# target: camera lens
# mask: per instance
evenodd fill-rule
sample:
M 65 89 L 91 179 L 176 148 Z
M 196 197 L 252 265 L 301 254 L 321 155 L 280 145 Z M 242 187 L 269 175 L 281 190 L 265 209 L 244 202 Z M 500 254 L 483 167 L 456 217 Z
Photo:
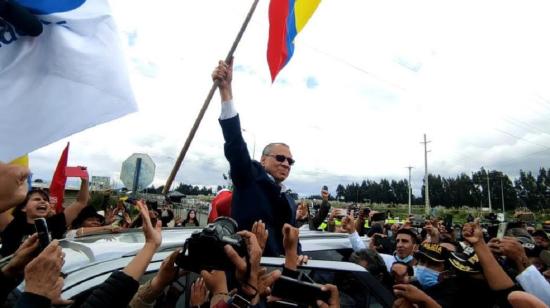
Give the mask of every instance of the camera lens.
M 229 217 L 219 217 L 212 223 L 218 227 L 215 229 L 218 229 L 222 236 L 230 236 L 236 233 L 237 231 L 238 226 L 237 222 L 233 219 Z

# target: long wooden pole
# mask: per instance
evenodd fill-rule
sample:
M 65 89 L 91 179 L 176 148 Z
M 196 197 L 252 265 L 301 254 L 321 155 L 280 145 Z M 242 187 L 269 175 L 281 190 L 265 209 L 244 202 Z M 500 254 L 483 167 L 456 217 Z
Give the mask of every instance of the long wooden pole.
M 215 80 L 206 98 L 198 115 L 183 147 L 181 150 L 179 155 L 169 176 L 163 189 L 162 194 L 166 195 L 169 191 L 175 177 L 182 163 L 205 113 L 214 94 L 219 85 L 219 81 Z M 254 0 L 254 1 L 248 13 L 232 46 L 225 59 L 226 64 L 231 60 L 236 49 L 258 4 L 259 0 Z

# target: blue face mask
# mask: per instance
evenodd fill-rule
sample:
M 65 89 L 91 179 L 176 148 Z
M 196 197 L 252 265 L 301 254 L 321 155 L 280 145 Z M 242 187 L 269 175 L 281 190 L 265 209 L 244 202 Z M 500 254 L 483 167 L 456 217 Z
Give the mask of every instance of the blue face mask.
M 411 255 L 408 256 L 404 258 L 401 258 L 399 257 L 395 254 L 394 256 L 396 260 L 400 262 L 407 263 L 411 262 L 413 260 L 413 256 Z
M 433 270 L 425 267 L 423 266 L 417 266 L 415 270 L 415 275 L 419 282 L 422 286 L 424 288 L 428 288 L 434 286 L 439 283 L 438 282 L 439 272 Z

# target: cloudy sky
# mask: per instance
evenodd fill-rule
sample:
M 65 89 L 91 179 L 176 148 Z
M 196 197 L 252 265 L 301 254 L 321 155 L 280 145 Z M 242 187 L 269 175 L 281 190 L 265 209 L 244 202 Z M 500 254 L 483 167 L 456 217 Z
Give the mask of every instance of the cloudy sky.
M 501 170 L 514 177 L 520 169 L 536 171 L 540 166 L 549 167 L 550 141 L 550 56 L 548 1 L 412 1 L 323 0 L 307 26 L 297 37 L 294 57 L 272 85 L 266 60 L 269 1 L 262 0 L 235 54 L 234 97 L 250 152 L 257 158 L 267 142 L 280 141 L 288 143 L 297 162 L 286 184 L 301 194 L 317 193 L 326 183 L 333 191 L 337 183 L 345 184 L 365 178 L 404 178 L 408 176 L 406 166 L 413 166 L 413 189 L 417 193 L 421 186 L 424 169 L 423 133 L 430 139 L 429 168 L 431 172 L 448 176 L 486 168 Z M 251 4 L 252 0 L 156 0 L 112 0 L 111 4 L 118 27 L 139 112 L 87 130 L 31 153 L 31 168 L 36 176 L 49 180 L 65 143 L 71 141 L 69 165 L 88 165 L 91 174 L 119 178 L 122 161 L 133 153 L 148 153 L 156 163 L 155 186 L 164 183 L 211 86 L 210 74 L 218 60 L 225 57 Z M 220 99 L 216 93 L 175 181 L 201 185 L 224 185 L 222 173 L 227 172 L 228 165 L 223 155 L 223 139 L 217 120 L 220 110 Z

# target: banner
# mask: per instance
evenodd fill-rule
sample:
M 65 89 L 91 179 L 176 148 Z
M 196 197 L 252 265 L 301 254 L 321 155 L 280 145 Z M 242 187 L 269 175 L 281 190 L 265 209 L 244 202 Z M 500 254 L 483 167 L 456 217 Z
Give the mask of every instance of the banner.
M 136 111 L 137 107 L 129 82 L 124 59 L 120 50 L 118 34 L 106 0 L 19 0 L 19 4 L 27 8 L 39 18 L 43 25 L 43 34 L 34 38 L 20 34 L 12 25 L 0 18 L 0 90 L 0 161 L 8 161 L 68 136 L 99 124 L 104 123 Z

